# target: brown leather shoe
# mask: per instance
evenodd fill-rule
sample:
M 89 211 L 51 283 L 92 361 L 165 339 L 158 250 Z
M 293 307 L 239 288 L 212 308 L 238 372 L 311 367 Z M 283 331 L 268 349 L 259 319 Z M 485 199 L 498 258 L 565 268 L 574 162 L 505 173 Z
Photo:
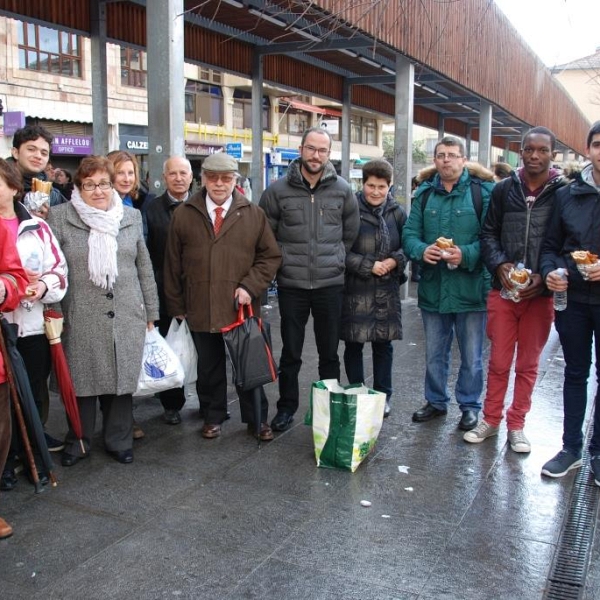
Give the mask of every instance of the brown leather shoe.
M 0 518 L 0 539 L 4 539 L 9 537 L 13 534 L 13 530 L 12 528 L 4 519 Z
M 217 424 L 207 424 L 205 423 L 201 430 L 201 434 L 203 438 L 210 439 L 218 438 L 221 434 L 221 425 Z
M 272 430 L 268 423 L 261 423 L 260 432 L 258 436 L 256 436 L 256 427 L 252 424 L 248 424 L 248 433 L 253 436 L 257 437 L 261 441 L 271 441 L 275 438 Z

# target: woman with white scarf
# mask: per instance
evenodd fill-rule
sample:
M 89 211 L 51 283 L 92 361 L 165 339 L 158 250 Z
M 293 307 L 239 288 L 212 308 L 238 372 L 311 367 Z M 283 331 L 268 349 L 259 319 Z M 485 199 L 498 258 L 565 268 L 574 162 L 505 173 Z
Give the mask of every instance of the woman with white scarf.
M 141 363 L 146 329 L 151 329 L 158 318 L 158 298 L 150 260 L 143 236 L 142 219 L 139 211 L 124 205 L 114 187 L 114 165 L 105 157 L 91 156 L 83 159 L 74 177 L 74 188 L 70 202 L 53 208 L 48 221 L 63 250 L 69 269 L 69 289 L 61 304 L 66 323 L 62 339 L 70 368 L 82 421 L 84 454 L 73 432 L 69 431 L 61 461 L 63 466 L 72 466 L 88 456 L 94 431 L 98 400 L 102 411 L 103 423 L 102 430 L 105 449 L 116 461 L 127 464 L 133 462 L 132 439 L 133 418 L 132 409 L 132 395 L 135 391 Z

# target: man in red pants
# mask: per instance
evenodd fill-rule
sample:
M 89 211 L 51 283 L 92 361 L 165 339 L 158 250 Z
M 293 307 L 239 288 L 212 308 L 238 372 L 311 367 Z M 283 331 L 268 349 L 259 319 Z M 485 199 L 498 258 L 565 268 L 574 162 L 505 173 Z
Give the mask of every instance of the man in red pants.
M 555 154 L 556 136 L 545 127 L 534 127 L 525 134 L 520 151 L 524 167 L 514 171 L 494 188 L 480 238 L 482 259 L 493 276 L 493 288 L 487 299 L 487 334 L 491 342 L 486 395 L 483 406 L 483 421 L 462 436 L 466 442 L 479 443 L 497 434 L 503 416 L 504 404 L 513 358 L 516 350 L 514 398 L 507 412 L 508 441 L 513 451 L 523 453 L 531 452 L 531 446 L 524 433 L 525 418 L 530 409 L 532 392 L 536 381 L 540 354 L 547 340 L 553 319 L 552 295 L 547 289 L 539 273 L 539 256 L 547 225 L 554 204 L 556 191 L 565 184 L 564 179 L 550 166 Z M 529 284 L 525 289 L 516 289 L 511 274 L 520 264 L 530 271 Z M 501 287 L 510 292 L 508 300 L 501 296 Z

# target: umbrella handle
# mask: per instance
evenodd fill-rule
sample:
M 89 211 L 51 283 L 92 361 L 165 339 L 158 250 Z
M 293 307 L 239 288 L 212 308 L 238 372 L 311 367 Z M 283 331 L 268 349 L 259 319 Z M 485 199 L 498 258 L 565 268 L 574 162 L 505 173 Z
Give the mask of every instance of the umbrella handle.
M 4 361 L 5 369 L 17 421 L 21 435 L 31 475 L 35 488 L 35 493 L 39 493 L 43 492 L 43 488 L 39 480 L 39 477 L 25 423 L 19 398 L 16 389 L 12 367 L 9 359 L 3 332 L 0 325 L 0 352 Z M 52 485 L 56 485 L 55 478 Z

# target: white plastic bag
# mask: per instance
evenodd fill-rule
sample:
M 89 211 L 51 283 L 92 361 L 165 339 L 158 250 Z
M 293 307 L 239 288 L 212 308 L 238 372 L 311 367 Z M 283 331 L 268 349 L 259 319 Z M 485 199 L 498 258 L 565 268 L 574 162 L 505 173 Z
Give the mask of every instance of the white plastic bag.
M 197 379 L 197 362 L 198 358 L 196 349 L 186 319 L 179 323 L 176 318 L 173 318 L 165 339 L 180 361 L 183 367 L 185 375 L 184 385 L 189 385 L 195 383 Z
M 146 332 L 141 370 L 138 380 L 138 386 L 134 396 L 147 396 L 174 388 L 182 387 L 184 379 L 184 370 L 179 360 L 164 338 L 159 333 L 155 328 Z

